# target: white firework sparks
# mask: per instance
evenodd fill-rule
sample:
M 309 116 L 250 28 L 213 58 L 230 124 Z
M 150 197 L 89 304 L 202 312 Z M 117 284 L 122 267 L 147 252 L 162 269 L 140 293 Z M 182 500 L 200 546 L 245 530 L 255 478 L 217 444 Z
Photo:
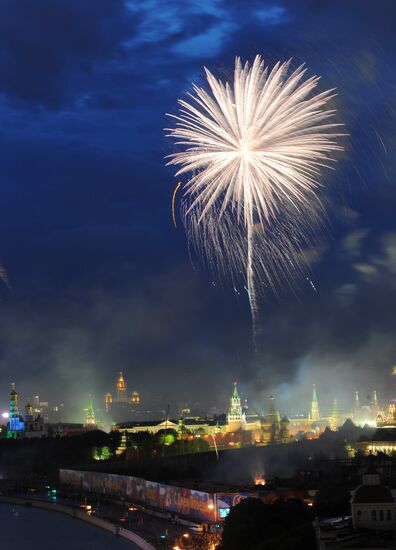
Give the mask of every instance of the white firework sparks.
M 288 76 L 290 62 L 278 63 L 270 71 L 260 56 L 256 56 L 253 65 L 242 65 L 240 59 L 236 59 L 233 83 L 222 83 L 205 68 L 209 91 L 194 85 L 194 93 L 188 94 L 191 101 L 179 100 L 180 110 L 178 115 L 170 115 L 175 121 L 175 127 L 168 130 L 182 150 L 170 156 L 169 164 L 179 166 L 176 176 L 189 176 L 184 186 L 183 209 L 188 236 L 195 246 L 217 270 L 229 272 L 234 279 L 241 275 L 247 288 L 254 326 L 257 307 L 258 280 L 276 286 L 293 274 L 294 266 L 304 261 L 302 251 L 315 237 L 315 231 L 323 216 L 319 195 L 321 168 L 330 167 L 333 153 L 343 149 L 337 142 L 339 125 L 333 121 L 335 110 L 327 108 L 334 90 L 314 93 L 320 78 L 315 76 L 305 79 L 306 68 L 302 65 Z

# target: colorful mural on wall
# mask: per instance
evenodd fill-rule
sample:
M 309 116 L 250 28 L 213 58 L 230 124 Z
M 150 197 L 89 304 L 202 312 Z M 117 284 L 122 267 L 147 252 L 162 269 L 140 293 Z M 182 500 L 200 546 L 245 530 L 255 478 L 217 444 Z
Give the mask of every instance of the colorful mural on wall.
M 60 469 L 60 480 L 62 484 L 69 485 L 82 490 L 117 497 L 121 497 L 134 502 L 139 502 L 158 509 L 188 517 L 192 519 L 204 522 L 222 521 L 228 513 L 230 508 L 246 497 L 259 497 L 254 493 L 209 493 L 182 487 L 159 483 L 131 476 L 118 475 L 106 473 Z

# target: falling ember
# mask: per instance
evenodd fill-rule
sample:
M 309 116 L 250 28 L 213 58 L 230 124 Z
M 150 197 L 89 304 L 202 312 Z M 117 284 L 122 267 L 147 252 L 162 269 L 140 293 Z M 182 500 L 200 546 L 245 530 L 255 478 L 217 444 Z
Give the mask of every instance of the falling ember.
M 175 210 L 175 201 L 177 192 L 179 189 L 181 185 L 181 182 L 178 182 L 174 190 L 172 197 L 172 215 L 174 226 L 176 229 L 177 227 L 176 217 Z
M 230 276 L 232 284 L 238 279 L 246 288 L 251 312 L 254 338 L 257 319 L 259 294 L 268 284 L 277 292 L 285 282 L 289 284 L 309 261 L 305 251 L 317 243 L 317 234 L 325 215 L 320 193 L 323 187 L 322 172 L 334 162 L 333 154 L 344 148 L 338 143 L 340 125 L 332 121 L 336 111 L 327 107 L 334 94 L 332 90 L 317 92 L 319 76 L 305 77 L 306 69 L 303 65 L 290 72 L 290 62 L 278 62 L 271 70 L 258 55 L 252 64 L 242 64 L 240 58 L 236 58 L 234 76 L 231 82 L 221 82 L 205 68 L 208 90 L 195 85 L 187 100 L 179 100 L 180 109 L 178 115 L 170 115 L 176 124 L 168 133 L 182 150 L 169 156 L 169 165 L 177 166 L 176 177 L 186 177 L 181 208 L 189 241 L 210 267 L 219 274 Z

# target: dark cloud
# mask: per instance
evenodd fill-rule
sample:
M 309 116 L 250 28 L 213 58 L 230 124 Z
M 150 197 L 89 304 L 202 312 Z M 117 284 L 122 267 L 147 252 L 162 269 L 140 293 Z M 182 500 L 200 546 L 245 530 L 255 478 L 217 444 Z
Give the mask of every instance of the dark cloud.
M 14 100 L 20 100 L 33 105 L 41 105 L 54 108 L 74 99 L 76 95 L 84 93 L 92 74 L 100 70 L 98 66 L 122 56 L 122 44 L 130 35 L 136 23 L 121 0 L 90 0 L 83 2 L 76 0 L 38 0 L 34 2 L 27 0 L 3 0 L 1 7 L 0 32 L 0 89 Z

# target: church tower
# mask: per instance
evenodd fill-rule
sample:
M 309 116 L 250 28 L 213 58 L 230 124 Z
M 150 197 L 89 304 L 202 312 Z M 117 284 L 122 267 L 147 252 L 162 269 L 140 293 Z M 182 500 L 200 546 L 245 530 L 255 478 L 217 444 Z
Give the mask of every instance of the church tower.
M 120 372 L 117 381 L 117 387 L 116 385 L 117 392 L 117 396 L 116 401 L 120 403 L 126 403 L 128 402 L 128 398 L 126 384 L 122 372 Z
M 318 403 L 315 384 L 313 386 L 313 391 L 311 404 L 311 408 L 309 416 L 311 422 L 319 422 L 320 420 L 320 416 Z
M 29 403 L 28 402 L 25 406 L 25 413 L 24 417 L 25 423 L 32 422 L 33 420 L 33 408 L 31 404 Z
M 10 394 L 9 426 L 8 424 L 7 438 L 18 438 L 23 437 L 24 431 L 24 423 L 21 418 L 19 412 L 18 398 L 18 394 L 15 389 L 15 385 L 16 384 L 12 383 L 12 390 Z
M 234 382 L 234 387 L 232 395 L 230 399 L 230 404 L 229 411 L 227 416 L 228 426 L 228 430 L 232 432 L 242 428 L 245 423 L 245 414 L 242 409 L 240 396 L 239 395 L 236 382 Z

